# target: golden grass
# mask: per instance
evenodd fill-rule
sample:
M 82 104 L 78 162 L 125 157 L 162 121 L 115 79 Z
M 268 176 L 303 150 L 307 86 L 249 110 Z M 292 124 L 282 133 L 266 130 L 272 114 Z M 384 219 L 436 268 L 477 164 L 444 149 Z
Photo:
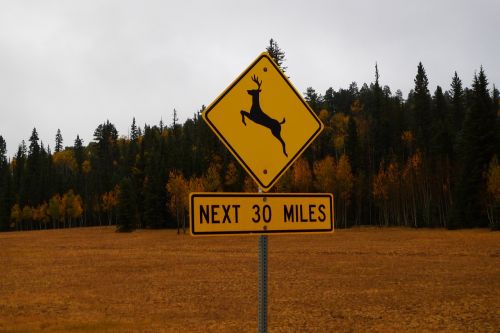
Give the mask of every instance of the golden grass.
M 223 237 L 195 238 L 168 230 L 153 231 L 143 230 L 127 234 L 118 234 L 111 228 L 85 228 L 81 229 L 8 233 L 0 233 L 0 332 L 256 332 L 257 325 L 257 237 Z M 468 230 L 462 231 L 360 228 L 336 231 L 333 235 L 270 236 L 269 241 L 269 332 L 394 331 L 465 331 L 498 332 L 500 328 L 500 234 L 484 230 Z

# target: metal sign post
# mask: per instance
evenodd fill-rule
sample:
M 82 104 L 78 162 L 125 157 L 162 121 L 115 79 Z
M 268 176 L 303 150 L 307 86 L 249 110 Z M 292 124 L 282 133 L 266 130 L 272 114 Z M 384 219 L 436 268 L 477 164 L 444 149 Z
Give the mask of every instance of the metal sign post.
M 259 247 L 258 252 L 259 256 L 258 261 L 258 333 L 267 333 L 267 277 L 268 279 L 267 260 L 268 244 L 267 235 L 260 235 L 259 238 Z M 259 186 L 258 193 L 262 193 L 262 190 Z
M 260 235 L 259 238 L 259 243 L 258 282 L 258 333 L 267 333 L 267 282 L 268 274 L 267 263 L 268 241 L 268 235 Z

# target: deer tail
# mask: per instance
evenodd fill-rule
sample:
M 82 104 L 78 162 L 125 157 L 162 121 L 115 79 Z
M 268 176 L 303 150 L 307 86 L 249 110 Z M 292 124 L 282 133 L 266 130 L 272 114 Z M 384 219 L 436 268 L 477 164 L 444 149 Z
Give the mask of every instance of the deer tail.
M 281 123 L 280 121 L 280 125 L 285 123 L 285 119 L 284 117 Z

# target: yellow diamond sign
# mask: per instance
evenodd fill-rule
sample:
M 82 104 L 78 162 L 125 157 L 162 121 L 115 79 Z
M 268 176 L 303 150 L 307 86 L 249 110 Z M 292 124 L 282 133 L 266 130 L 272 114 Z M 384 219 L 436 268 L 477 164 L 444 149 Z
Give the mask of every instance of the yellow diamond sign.
M 323 130 L 323 125 L 295 88 L 267 53 L 262 53 L 202 114 L 203 118 L 245 169 L 264 191 L 268 191 L 319 134 Z

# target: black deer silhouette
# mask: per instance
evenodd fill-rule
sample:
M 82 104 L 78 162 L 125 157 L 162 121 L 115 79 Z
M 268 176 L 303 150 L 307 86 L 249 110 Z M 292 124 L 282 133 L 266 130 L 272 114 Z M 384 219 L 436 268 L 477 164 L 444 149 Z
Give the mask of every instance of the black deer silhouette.
M 280 122 L 272 118 L 263 112 L 260 106 L 259 100 L 259 96 L 261 89 L 262 79 L 260 82 L 256 75 L 253 75 L 252 80 L 256 83 L 258 87 L 257 89 L 247 90 L 247 93 L 252 96 L 252 104 L 251 108 L 249 112 L 242 110 L 240 112 L 242 116 L 242 122 L 246 127 L 245 117 L 249 118 L 250 120 L 271 130 L 272 135 L 279 140 L 282 146 L 283 152 L 286 157 L 288 157 L 286 150 L 286 146 L 281 136 L 281 125 L 285 123 L 285 118 Z

